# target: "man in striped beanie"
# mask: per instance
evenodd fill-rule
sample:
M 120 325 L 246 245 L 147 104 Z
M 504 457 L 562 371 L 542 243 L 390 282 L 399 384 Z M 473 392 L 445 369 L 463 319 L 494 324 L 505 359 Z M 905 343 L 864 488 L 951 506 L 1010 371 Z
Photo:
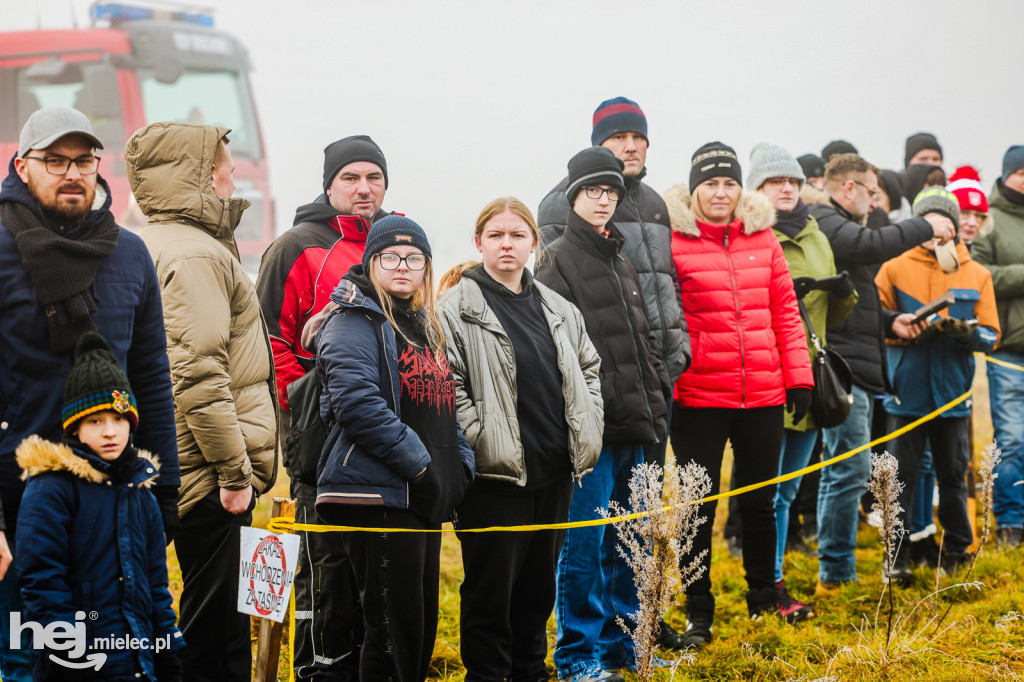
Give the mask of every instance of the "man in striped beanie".
M 640 288 L 646 304 L 654 350 L 665 367 L 672 385 L 691 362 L 690 342 L 682 309 L 677 274 L 671 255 L 671 228 L 666 204 L 656 191 L 644 183 L 646 154 L 649 144 L 647 118 L 637 103 L 623 96 L 603 101 L 593 113 L 591 139 L 593 145 L 608 148 L 622 162 L 625 193 L 621 196 L 611 220 L 624 239 L 622 251 L 637 271 Z M 543 199 L 538 211 L 538 223 L 541 235 L 540 250 L 545 248 L 564 233 L 570 210 L 570 201 L 566 193 L 570 178 L 565 178 Z M 645 447 L 645 461 L 664 464 L 666 442 Z M 662 646 L 683 645 L 682 638 L 672 642 L 665 635 L 675 633 L 662 624 Z

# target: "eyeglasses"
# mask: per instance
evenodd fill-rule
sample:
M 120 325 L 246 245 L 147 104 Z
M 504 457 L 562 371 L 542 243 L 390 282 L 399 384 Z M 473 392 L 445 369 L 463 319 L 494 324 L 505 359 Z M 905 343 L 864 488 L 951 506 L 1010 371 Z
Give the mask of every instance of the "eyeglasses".
M 873 199 L 877 200 L 880 196 L 880 191 L 877 189 L 873 190 L 863 183 L 856 180 L 853 180 L 854 183 L 864 188 L 868 191 L 869 196 Z
M 765 180 L 764 184 L 773 187 L 784 187 L 786 183 L 788 183 L 797 189 L 799 189 L 803 181 L 797 178 L 787 177 L 775 177 Z
M 393 253 L 382 253 L 378 255 L 381 267 L 385 270 L 396 270 L 403 261 L 409 270 L 414 271 L 424 270 L 427 258 L 424 254 L 413 254 L 403 257 Z
M 609 201 L 614 202 L 618 201 L 620 197 L 620 193 L 618 189 L 610 188 L 605 189 L 597 186 L 587 186 L 584 188 L 587 197 L 593 200 L 598 200 L 603 194 L 607 194 Z
M 34 157 L 24 156 L 25 159 L 35 160 L 43 162 L 49 174 L 61 176 L 66 174 L 70 168 L 73 162 L 81 175 L 90 175 L 97 172 L 100 159 L 98 156 L 85 156 L 75 159 L 71 159 L 61 156 Z

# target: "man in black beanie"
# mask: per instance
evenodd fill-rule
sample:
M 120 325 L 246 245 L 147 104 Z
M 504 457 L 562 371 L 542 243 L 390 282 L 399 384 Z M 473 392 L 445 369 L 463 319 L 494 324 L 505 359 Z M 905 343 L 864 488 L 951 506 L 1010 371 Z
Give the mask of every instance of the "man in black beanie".
M 361 262 L 371 224 L 388 214 L 380 208 L 388 185 L 387 163 L 382 151 L 368 135 L 354 135 L 336 141 L 324 148 L 323 192 L 315 201 L 298 207 L 292 228 L 276 239 L 262 259 L 256 287 L 274 351 L 274 360 L 283 431 L 290 434 L 292 424 L 302 424 L 304 412 L 319 408 L 294 397 L 311 394 L 302 388 L 316 379 L 312 369 L 314 356 L 303 349 L 300 342 L 305 324 L 329 302 L 329 295 L 350 267 Z M 296 643 L 294 667 L 298 679 L 358 679 L 358 654 L 350 655 L 362 638 L 352 633 L 356 623 L 361 623 L 357 592 L 350 564 L 341 547 L 325 534 L 301 533 L 300 567 L 296 577 Z M 291 483 L 291 496 L 297 500 L 296 517 L 300 523 L 320 523 L 314 509 L 316 486 L 314 460 L 298 456 L 300 452 L 317 450 L 300 447 L 298 438 L 289 438 L 285 450 L 285 462 Z M 316 565 L 319 578 L 313 586 L 312 567 Z
M 927 164 L 941 167 L 943 160 L 942 149 L 935 136 L 930 133 L 922 132 L 909 136 L 906 141 L 905 152 L 905 168 L 918 164 Z

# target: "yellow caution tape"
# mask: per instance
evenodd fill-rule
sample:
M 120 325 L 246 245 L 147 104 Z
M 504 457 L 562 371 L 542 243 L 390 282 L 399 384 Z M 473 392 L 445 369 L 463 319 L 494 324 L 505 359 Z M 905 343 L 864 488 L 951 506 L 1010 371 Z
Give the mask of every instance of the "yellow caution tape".
M 975 356 L 982 358 L 987 362 L 990 362 L 1000 366 L 1024 372 L 1024 366 L 1017 365 L 1003 360 L 998 359 L 976 351 Z
M 406 532 L 431 533 L 444 532 L 474 533 L 495 532 L 527 532 L 588 527 L 612 524 L 670 510 L 671 506 L 660 509 L 607 518 L 601 518 L 582 521 L 547 524 L 534 524 L 514 526 L 494 526 L 481 528 L 463 529 L 448 528 L 430 529 L 361 527 L 353 526 L 295 523 L 294 518 L 286 517 L 274 517 L 268 524 L 268 529 L 274 532 L 288 532 L 301 531 L 322 533 L 327 532 L 350 532 L 354 531 L 387 533 Z M 850 451 L 799 470 L 757 483 L 706 497 L 696 503 L 709 502 L 738 495 L 799 477 L 849 458 L 872 447 L 893 439 L 937 417 L 963 402 L 971 396 L 972 390 L 968 391 L 932 412 L 892 432 Z M 1024 367 L 1012 366 L 1024 372 Z M 996 363 L 1004 364 L 1002 360 Z

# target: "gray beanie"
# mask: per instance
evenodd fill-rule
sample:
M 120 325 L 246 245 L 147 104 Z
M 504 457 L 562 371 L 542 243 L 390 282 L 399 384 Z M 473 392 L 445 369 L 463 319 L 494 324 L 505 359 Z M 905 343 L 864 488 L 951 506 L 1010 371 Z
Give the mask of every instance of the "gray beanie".
M 778 145 L 763 142 L 756 145 L 751 152 L 751 158 L 750 169 L 747 181 L 747 187 L 752 190 L 758 190 L 768 179 L 777 177 L 796 178 L 805 181 L 806 177 L 799 163 L 792 154 Z
M 922 217 L 928 213 L 936 212 L 950 219 L 955 227 L 959 230 L 960 218 L 959 202 L 956 196 L 942 187 L 927 187 L 917 195 L 913 203 L 913 215 Z

